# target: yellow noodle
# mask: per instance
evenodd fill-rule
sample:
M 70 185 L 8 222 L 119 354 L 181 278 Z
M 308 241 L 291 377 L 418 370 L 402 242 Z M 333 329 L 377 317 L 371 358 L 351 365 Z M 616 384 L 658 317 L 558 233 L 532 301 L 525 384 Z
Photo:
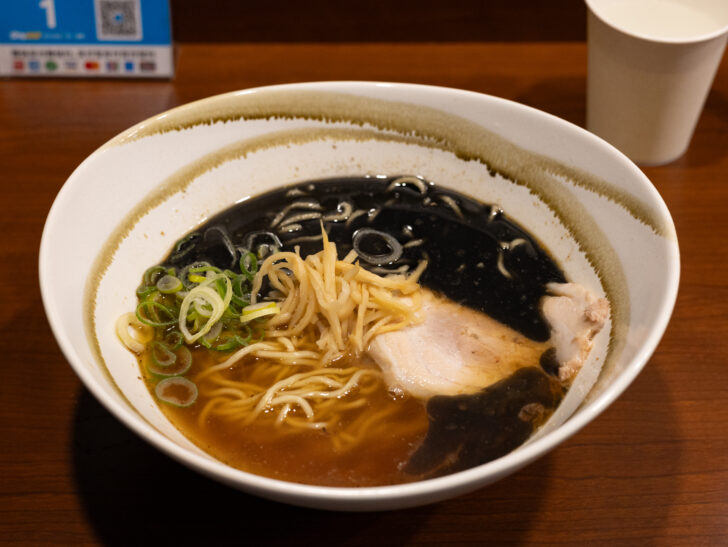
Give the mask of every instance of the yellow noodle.
M 418 312 L 421 302 L 417 281 L 427 263 L 422 262 L 409 276 L 401 275 L 380 276 L 367 271 L 355 263 L 356 254 L 349 253 L 344 260 L 337 260 L 336 245 L 323 233 L 323 250 L 303 259 L 298 250 L 271 255 L 263 261 L 253 283 L 250 303 L 256 303 L 256 297 L 266 276 L 271 287 L 281 295 L 280 313 L 267 320 L 264 340 L 241 349 L 220 363 L 214 363 L 196 376 L 202 393 L 210 397 L 200 414 L 200 424 L 213 415 L 245 423 L 266 419 L 283 431 L 326 430 L 336 451 L 350 450 L 375 425 L 397 410 L 395 404 L 382 411 L 369 415 L 361 411 L 368 405 L 366 397 L 383 387 L 380 371 L 358 367 L 336 368 L 332 364 L 345 355 L 356 356 L 366 350 L 374 335 L 402 328 L 419 321 Z
M 250 354 L 262 348 L 267 349 L 273 349 L 270 343 L 260 342 L 258 343 L 252 344 L 241 349 L 236 352 L 229 358 L 223 362 L 207 369 L 201 372 L 197 377 L 198 382 L 203 377 L 218 371 L 222 371 L 242 359 L 245 355 Z

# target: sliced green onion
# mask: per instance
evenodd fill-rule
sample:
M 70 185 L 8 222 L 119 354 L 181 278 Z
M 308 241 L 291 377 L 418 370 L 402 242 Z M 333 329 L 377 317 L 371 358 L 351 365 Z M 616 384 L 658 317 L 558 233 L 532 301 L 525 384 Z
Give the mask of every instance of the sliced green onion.
M 214 337 L 207 335 L 199 339 L 199 342 L 208 349 L 221 352 L 228 351 L 239 348 L 239 347 L 248 345 L 251 341 L 252 335 L 247 327 L 248 333 L 245 337 L 233 332 L 223 332 Z
M 232 282 L 233 292 L 233 297 L 237 297 L 242 302 L 244 302 L 243 306 L 249 304 L 249 301 L 246 297 L 246 293 L 249 293 L 249 282 L 242 275 L 238 275 Z
M 211 329 L 213 325 L 219 321 L 230 302 L 232 294 L 232 287 L 229 279 L 223 274 L 217 274 L 203 283 L 192 289 L 182 302 L 179 315 L 179 323 L 180 329 L 187 343 L 191 343 L 203 336 Z M 201 300 L 211 308 L 211 312 L 209 317 L 203 326 L 194 334 L 190 332 L 187 326 L 187 319 L 190 308 L 194 302 L 195 310 L 199 313 L 197 300 Z M 208 285 L 212 283 L 218 278 L 225 279 L 226 287 L 226 292 L 224 298 L 214 289 Z
M 182 333 L 176 330 L 174 330 L 169 332 L 165 335 L 164 342 L 172 351 L 177 350 L 181 346 L 183 342 L 183 338 Z
M 162 266 L 153 266 L 145 271 L 143 276 L 144 284 L 148 286 L 152 286 L 156 285 L 157 280 L 166 274 L 167 274 L 167 270 Z
M 251 281 L 253 280 L 258 270 L 258 263 L 256 255 L 253 252 L 249 251 L 242 254 L 239 263 L 242 274 Z
M 203 340 L 209 343 L 211 343 L 215 341 L 222 331 L 223 325 L 221 321 L 219 321 L 213 325 L 207 334 L 200 339 L 201 341 Z
M 223 274 L 219 274 L 213 281 L 211 278 L 212 284 L 216 289 L 219 295 L 224 298 L 229 289 L 232 298 L 232 285 L 230 280 Z
M 156 283 L 156 287 L 161 293 L 165 294 L 169 294 L 177 292 L 182 290 L 183 286 L 182 282 L 178 278 L 173 275 L 167 274 L 160 278 Z
M 209 318 L 212 314 L 212 309 L 206 301 L 202 299 L 196 299 L 193 303 L 194 309 L 197 313 L 197 315 L 202 317 Z
M 146 348 L 146 343 L 154 333 L 148 326 L 141 323 L 133 313 L 127 313 L 119 317 L 116 323 L 116 332 L 118 336 L 127 348 L 136 353 L 141 354 Z
M 141 285 L 137 288 L 136 293 L 137 297 L 141 299 L 145 299 L 157 291 L 156 286 L 151 286 Z
M 245 339 L 236 334 L 227 338 L 227 340 L 216 345 L 210 348 L 217 351 L 229 351 L 249 344 L 252 337 L 252 335 L 248 335 Z
M 156 301 L 147 300 L 141 303 L 137 306 L 136 313 L 137 318 L 143 323 L 155 327 L 161 327 L 173 325 L 178 321 L 173 310 Z
M 241 314 L 244 307 L 251 303 L 246 300 L 244 300 L 235 294 L 230 297 L 230 306 L 236 305 L 234 306 L 239 309 L 235 315 L 236 317 Z
M 210 272 L 219 273 L 223 273 L 220 269 L 206 262 L 201 262 L 199 263 L 195 263 L 199 265 L 192 265 L 189 270 L 189 272 L 194 273 Z
M 190 406 L 196 401 L 198 394 L 197 386 L 192 382 L 182 377 L 170 377 L 162 380 L 158 383 L 155 389 L 155 394 L 159 400 L 173 406 L 184 408 Z
M 200 283 L 205 282 L 207 278 L 204 276 L 196 274 L 191 274 L 187 276 L 189 280 L 190 281 L 194 283 Z
M 187 343 L 191 343 L 195 341 L 206 334 L 218 319 L 222 316 L 225 307 L 222 299 L 216 291 L 210 287 L 204 286 L 198 286 L 191 290 L 189 294 L 184 299 L 180 308 L 179 323 L 180 329 Z M 190 307 L 194 306 L 194 310 L 197 316 L 204 315 L 199 312 L 201 307 L 198 301 L 202 301 L 210 307 L 210 312 L 204 325 L 194 334 L 189 331 L 187 324 Z
M 246 323 L 255 319 L 266 316 L 280 313 L 280 308 L 277 302 L 262 302 L 260 303 L 250 305 L 243 308 L 240 320 L 242 323 Z
M 225 308 L 229 303 L 233 294 L 231 281 L 222 273 L 216 273 L 208 276 L 205 281 L 200 284 L 200 286 L 209 286 L 213 285 L 218 286 L 218 282 L 222 281 L 222 284 L 217 292 L 224 301 Z
M 198 261 L 190 264 L 182 268 L 178 277 L 187 288 L 191 288 L 194 283 L 189 280 L 188 274 L 191 270 L 202 267 L 207 267 L 211 266 L 208 262 L 202 261 Z
M 168 366 L 158 365 L 155 361 L 154 352 L 151 353 L 151 359 L 147 360 L 146 365 L 147 370 L 155 376 L 168 377 L 180 376 L 186 373 L 191 368 L 192 362 L 192 355 L 189 349 L 185 346 L 181 346 L 176 352 L 172 354 L 174 357 L 174 363 Z
M 156 365 L 163 367 L 167 367 L 172 365 L 176 362 L 177 358 L 174 352 L 169 349 L 163 342 L 155 341 L 151 345 L 151 358 Z

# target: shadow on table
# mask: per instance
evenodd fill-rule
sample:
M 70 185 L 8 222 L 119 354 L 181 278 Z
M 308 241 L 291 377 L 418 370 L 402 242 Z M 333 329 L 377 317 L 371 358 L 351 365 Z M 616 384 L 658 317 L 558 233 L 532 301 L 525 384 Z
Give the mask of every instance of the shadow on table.
M 138 438 L 103 408 L 86 389 L 79 393 L 73 432 L 73 460 L 76 485 L 81 504 L 100 541 L 107 545 L 147 544 L 161 540 L 165 544 L 216 544 L 222 542 L 250 543 L 253 539 L 271 544 L 322 545 L 394 545 L 410 543 L 427 529 L 431 541 L 481 538 L 491 530 L 500 535 L 507 531 L 509 541 L 515 541 L 529 530 L 529 515 L 537 514 L 545 488 L 547 457 L 522 472 L 490 487 L 450 501 L 424 507 L 391 512 L 337 513 L 294 507 L 257 498 L 219 484 L 185 468 Z M 503 522 L 504 513 L 516 515 L 518 527 Z

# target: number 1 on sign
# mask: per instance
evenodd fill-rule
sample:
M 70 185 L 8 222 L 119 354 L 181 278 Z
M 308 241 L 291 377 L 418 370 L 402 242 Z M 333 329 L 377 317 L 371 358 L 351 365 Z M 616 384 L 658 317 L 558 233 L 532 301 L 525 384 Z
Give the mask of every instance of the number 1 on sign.
M 49 29 L 54 29 L 56 26 L 56 18 L 54 0 L 42 0 L 38 3 L 40 8 L 45 10 L 46 14 L 46 24 Z

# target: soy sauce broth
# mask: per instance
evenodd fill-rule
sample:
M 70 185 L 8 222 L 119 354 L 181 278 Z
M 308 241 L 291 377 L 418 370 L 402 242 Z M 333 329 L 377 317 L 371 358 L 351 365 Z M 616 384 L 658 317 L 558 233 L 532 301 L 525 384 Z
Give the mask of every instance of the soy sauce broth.
M 430 182 L 394 177 L 355 177 L 308 182 L 275 190 L 241 202 L 208 220 L 162 261 L 165 266 L 180 268 L 192 261 L 207 261 L 223 270 L 231 265 L 230 249 L 220 234 L 225 233 L 235 245 L 257 245 L 272 233 L 283 251 L 299 250 L 302 257 L 322 250 L 320 237 L 322 222 L 341 259 L 353 248 L 354 235 L 363 228 L 372 228 L 392 235 L 402 247 L 401 255 L 394 264 L 360 264 L 378 274 L 413 269 L 422 258 L 429 263 L 419 282 L 425 287 L 490 316 L 537 342 L 549 339 L 549 330 L 538 307 L 547 282 L 565 282 L 564 274 L 537 241 L 495 205 L 485 204 Z M 390 393 L 382 382 L 360 411 L 366 414 L 388 413 L 379 426 L 357 441 L 356 449 L 345 450 L 331 441 L 332 431 L 296 431 L 276 426 L 272 415 L 245 426 L 241 421 L 212 415 L 201 421 L 197 417 L 207 401 L 205 382 L 201 383 L 199 400 L 189 409 L 160 405 L 171 421 L 193 442 L 224 463 L 253 473 L 289 481 L 330 486 L 372 486 L 415 481 L 433 474 L 408 471 L 407 463 L 426 437 L 430 428 L 427 403 L 405 395 Z M 220 357 L 198 347 L 195 351 L 190 378 L 205 367 L 220 361 Z M 491 459 L 505 454 L 530 434 L 519 426 L 518 438 L 483 452 Z M 555 394 L 540 423 L 549 416 L 561 398 L 558 387 L 542 388 Z M 261 363 L 233 366 L 228 374 L 232 378 L 245 377 L 245 369 Z M 494 390 L 499 401 L 511 388 L 507 383 Z M 356 365 L 366 367 L 374 366 L 364 355 Z M 488 413 L 488 397 L 481 397 L 479 404 Z M 537 363 L 530 364 L 556 385 Z M 494 430 L 491 438 L 510 434 Z M 354 419 L 357 413 L 342 416 L 343 421 Z M 487 426 L 492 430 L 498 426 L 489 422 Z

